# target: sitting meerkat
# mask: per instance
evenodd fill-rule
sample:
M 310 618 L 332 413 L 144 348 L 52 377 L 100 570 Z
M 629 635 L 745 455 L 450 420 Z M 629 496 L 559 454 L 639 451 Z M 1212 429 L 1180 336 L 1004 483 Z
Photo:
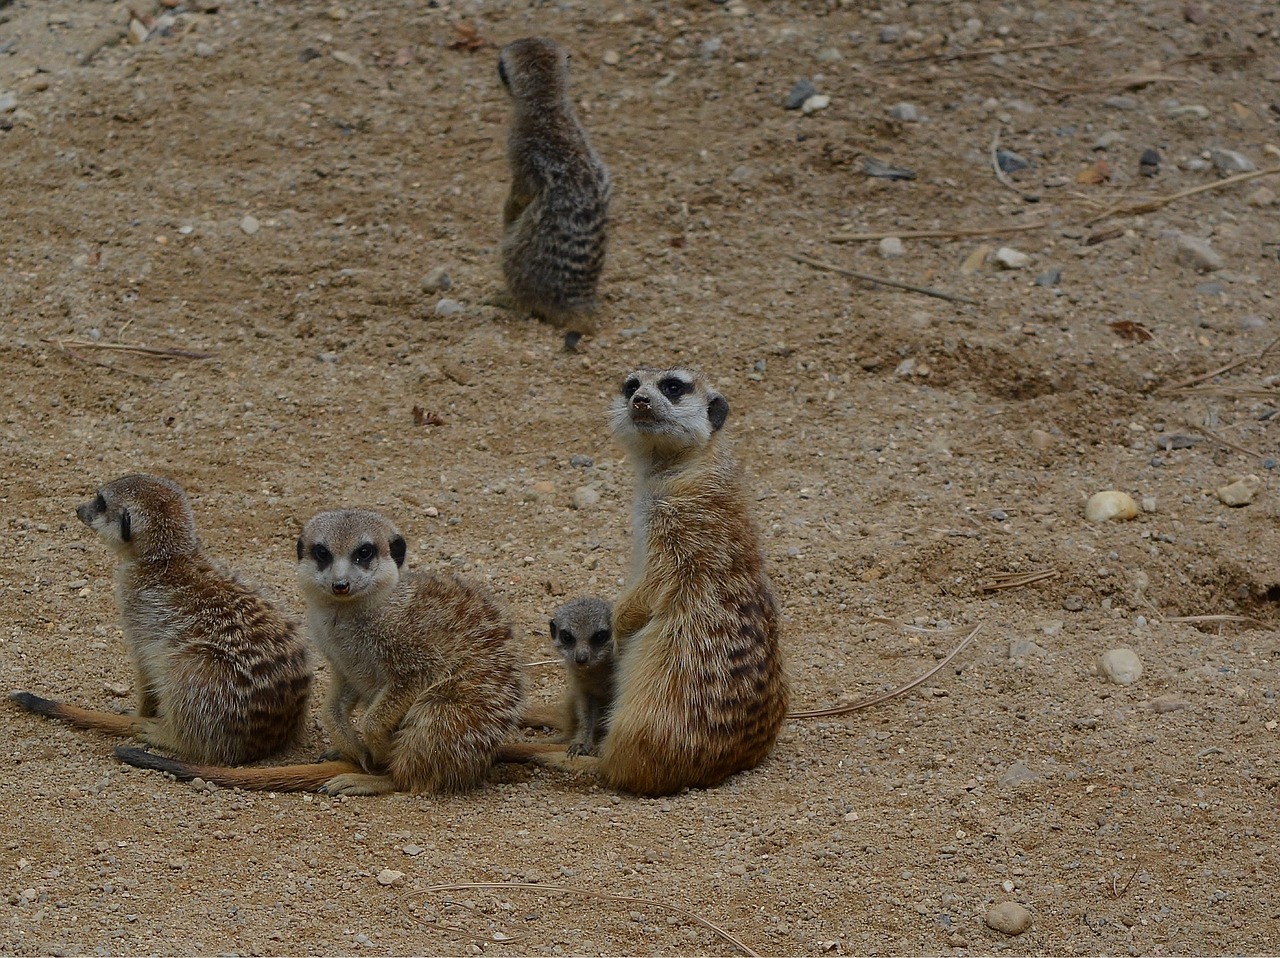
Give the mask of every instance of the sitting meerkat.
M 507 142 L 512 181 L 503 212 L 502 267 L 508 292 L 515 307 L 567 331 L 566 342 L 571 345 L 581 333 L 592 332 L 597 301 L 596 290 L 605 258 L 608 208 L 611 190 L 609 175 L 576 116 L 568 92 L 568 56 L 550 39 L 533 37 L 517 40 L 500 50 L 498 74 L 510 95 L 514 109 Z
M 555 611 L 549 626 L 551 638 L 565 661 L 567 682 L 565 734 L 568 755 L 595 755 L 608 726 L 608 713 L 614 698 L 614 655 L 610 604 L 598 598 L 579 598 L 563 605 Z
M 180 486 L 169 480 L 145 475 L 129 475 L 102 486 L 95 498 L 80 505 L 75 512 L 117 556 L 116 592 L 125 644 L 135 668 L 138 709 L 132 716 L 92 711 L 20 691 L 11 698 L 25 709 L 81 727 L 134 737 L 191 761 L 238 764 L 263 758 L 292 744 L 305 717 L 312 676 L 306 644 L 297 626 L 254 591 L 214 565 L 202 552 L 189 502 Z
M 523 703 L 523 672 L 507 618 L 486 591 L 455 576 L 430 572 L 402 572 L 407 542 L 389 520 L 375 512 L 346 510 L 321 513 L 307 522 L 297 543 L 298 577 L 306 601 L 309 633 L 330 664 L 333 676 L 325 708 L 335 742 L 337 761 L 274 768 L 227 769 L 172 762 L 138 749 L 117 749 L 117 756 L 131 764 L 170 772 L 180 778 L 200 777 L 215 784 L 261 790 L 317 790 L 336 795 L 376 795 L 396 791 L 428 793 L 465 790 L 482 784 L 500 743 L 517 727 Z
M 779 620 L 740 471 L 721 436 L 729 404 L 699 373 L 685 368 L 645 368 L 628 375 L 610 413 L 613 430 L 627 449 L 637 475 L 632 571 L 612 613 L 616 654 L 616 695 L 595 768 L 609 786 L 646 795 L 668 795 L 686 787 L 714 787 L 736 772 L 757 766 L 770 752 L 787 712 L 789 693 L 779 641 Z M 505 760 L 529 760 L 551 752 L 543 743 L 511 743 L 502 749 Z

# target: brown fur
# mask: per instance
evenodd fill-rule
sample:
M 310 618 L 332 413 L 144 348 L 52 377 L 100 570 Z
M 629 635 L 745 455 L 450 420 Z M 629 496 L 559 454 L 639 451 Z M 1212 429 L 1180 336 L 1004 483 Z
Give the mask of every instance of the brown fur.
M 250 789 L 320 789 L 330 794 L 371 795 L 397 791 L 433 793 L 468 789 L 482 784 L 500 742 L 516 728 L 523 701 L 523 673 L 513 649 L 511 624 L 486 591 L 451 575 L 401 571 L 406 542 L 386 518 L 371 512 L 343 511 L 320 514 L 308 522 L 298 543 L 298 576 L 307 600 L 310 636 L 327 658 L 334 676 L 325 707 L 340 762 L 267 769 L 174 768 L 172 764 L 150 765 L 177 774 Z
M 92 711 L 20 692 L 10 697 L 25 709 L 81 727 L 134 737 L 192 761 L 223 763 L 254 762 L 292 744 L 305 716 L 312 675 L 306 644 L 295 624 L 282 615 L 259 594 L 215 566 L 202 553 L 190 508 L 182 490 L 173 481 L 133 474 L 103 486 L 96 498 L 80 505 L 76 513 L 119 556 L 116 591 L 125 643 L 134 665 L 139 703 L 134 716 Z
M 502 268 L 515 307 L 572 332 L 590 332 L 594 327 L 596 291 L 605 256 L 610 179 L 576 116 L 568 92 L 568 58 L 552 40 L 534 37 L 515 41 L 501 50 L 498 70 L 514 104 L 507 147 L 512 180 L 503 213 Z

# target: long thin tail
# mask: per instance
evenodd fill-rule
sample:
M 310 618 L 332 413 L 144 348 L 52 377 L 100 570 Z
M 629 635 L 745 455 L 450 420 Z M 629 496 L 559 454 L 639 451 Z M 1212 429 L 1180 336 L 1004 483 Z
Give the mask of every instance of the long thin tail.
M 334 761 L 286 766 L 241 768 L 200 765 L 185 762 L 156 754 L 140 748 L 121 746 L 115 749 L 116 757 L 127 764 L 140 768 L 157 770 L 170 773 L 180 780 L 190 780 L 197 777 L 224 787 L 234 787 L 257 791 L 316 791 L 336 775 L 363 773 L 362 767 L 347 761 Z
M 145 720 L 135 715 L 125 715 L 85 709 L 55 700 L 44 698 L 28 692 L 17 691 L 10 693 L 10 700 L 29 712 L 49 718 L 63 721 L 80 728 L 95 730 L 123 736 L 133 735 Z

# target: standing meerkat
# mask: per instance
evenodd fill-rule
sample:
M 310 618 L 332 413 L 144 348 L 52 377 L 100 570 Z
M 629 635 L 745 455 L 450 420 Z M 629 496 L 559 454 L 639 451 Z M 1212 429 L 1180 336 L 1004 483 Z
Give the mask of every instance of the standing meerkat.
M 596 768 L 606 785 L 645 795 L 664 795 L 689 787 L 714 787 L 734 773 L 758 765 L 771 750 L 788 709 L 788 686 L 780 650 L 778 615 L 738 466 L 720 435 L 728 414 L 728 402 L 698 373 L 684 368 L 658 369 L 645 367 L 629 375 L 611 409 L 611 425 L 628 452 L 637 476 L 632 567 L 628 582 L 614 606 L 612 623 L 616 648 L 616 695 Z M 539 743 L 514 743 L 504 749 L 504 757 L 518 761 L 548 750 Z
M 566 750 L 569 755 L 595 755 L 607 729 L 609 709 L 613 703 L 615 662 L 612 635 L 612 606 L 598 598 L 579 598 L 563 605 L 555 611 L 549 625 L 550 635 L 566 665 L 567 688 L 565 716 Z
M 333 795 L 376 795 L 396 791 L 433 793 L 465 790 L 482 784 L 500 743 L 517 727 L 523 703 L 523 673 L 507 618 L 487 592 L 452 575 L 429 572 L 402 572 L 407 542 L 390 521 L 376 512 L 344 510 L 320 513 L 306 524 L 297 544 L 299 582 L 306 601 L 309 633 L 330 664 L 333 679 L 325 705 L 339 760 L 275 768 L 225 769 L 170 762 L 139 749 L 117 749 L 118 756 L 131 764 L 168 771 L 181 778 L 201 777 L 216 784 L 262 790 L 320 790 Z
M 568 92 L 568 56 L 550 39 L 534 37 L 517 40 L 500 50 L 498 75 L 511 96 L 513 113 L 507 142 L 512 181 L 503 212 L 502 267 L 508 291 L 515 307 L 567 331 L 566 343 L 595 328 L 596 288 L 605 258 L 608 207 L 611 191 L 610 177 L 575 114 Z
M 144 475 L 129 475 L 102 486 L 95 498 L 80 505 L 75 512 L 117 556 L 116 591 L 125 643 L 136 670 L 137 713 L 126 716 L 87 710 L 19 691 L 10 697 L 25 709 L 81 727 L 132 736 L 190 761 L 237 764 L 257 760 L 285 748 L 295 740 L 305 716 L 312 675 L 306 644 L 297 626 L 254 591 L 214 565 L 202 553 L 190 505 L 182 489 L 170 480 Z

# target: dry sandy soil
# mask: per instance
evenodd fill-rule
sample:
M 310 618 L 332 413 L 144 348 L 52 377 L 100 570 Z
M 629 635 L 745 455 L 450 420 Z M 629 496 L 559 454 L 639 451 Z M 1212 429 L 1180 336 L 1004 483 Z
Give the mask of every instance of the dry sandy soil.
M 632 896 L 698 913 L 762 953 L 1274 953 L 1280 946 L 1277 831 L 1280 541 L 1275 473 L 1277 224 L 1275 177 L 1233 183 L 1144 212 L 1094 217 L 1143 195 L 1167 196 L 1231 176 L 1231 149 L 1261 168 L 1280 163 L 1280 14 L 1272 2 L 794 2 L 333 3 L 185 0 L 157 9 L 105 2 L 0 1 L 0 171 L 4 533 L 2 658 L 6 684 L 113 710 L 133 702 L 113 608 L 110 559 L 72 514 L 101 482 L 140 469 L 174 477 L 190 491 L 206 546 L 297 612 L 291 550 L 302 521 L 321 508 L 360 504 L 386 511 L 410 536 L 412 565 L 454 568 L 487 583 L 509 607 L 530 661 L 547 659 L 546 618 L 567 595 L 616 592 L 628 558 L 629 469 L 607 434 L 603 410 L 624 374 L 639 363 L 700 365 L 731 401 L 728 431 L 748 474 L 785 625 L 797 707 L 852 701 L 917 676 L 980 624 L 975 643 L 924 687 L 840 719 L 789 721 L 770 762 L 714 791 L 642 801 L 550 769 L 501 768 L 473 795 L 338 800 L 196 788 L 114 763 L 110 740 L 4 710 L 4 953 L 736 953 L 729 941 L 665 907 L 522 889 L 433 891 L 454 882 L 542 882 Z M 536 32 L 571 49 L 578 109 L 617 181 L 602 330 L 569 354 L 554 330 L 493 307 L 507 114 L 492 45 Z M 972 305 L 863 282 L 795 262 L 794 253 L 967 297 Z M 1085 498 L 1106 488 L 1127 491 L 1145 508 L 1133 521 L 1086 522 Z M 1123 646 L 1141 657 L 1143 676 L 1126 687 L 1099 674 L 1100 656 Z M 984 922 L 999 902 L 1024 905 L 1033 926 L 1010 938 Z M 1032 165 L 998 181 L 989 152 L 996 135 Z M 801 76 L 831 100 L 810 115 L 782 104 Z M 1215 490 L 1248 473 L 1262 480 L 1251 504 L 1229 508 Z M 903 234 L 905 256 L 882 257 L 876 241 L 832 242 L 849 231 Z M 550 700 L 563 683 L 556 665 L 531 666 L 532 694 Z M 1208 239 L 1221 264 L 1177 252 L 1180 234 Z M 1025 267 L 999 270 L 980 246 L 1025 252 Z M 909 181 L 866 176 L 868 159 L 916 171 Z M 910 238 L 909 231 L 993 228 L 990 236 Z M 315 722 L 291 761 L 317 755 L 326 738 Z M 211 353 L 211 358 L 135 353 L 120 346 Z M 422 278 L 443 267 L 453 288 L 427 290 Z M 1139 175 L 1144 149 L 1162 157 L 1156 176 Z M 572 508 L 582 486 L 600 494 L 593 508 Z M 917 107 L 915 123 L 889 114 L 901 102 Z

